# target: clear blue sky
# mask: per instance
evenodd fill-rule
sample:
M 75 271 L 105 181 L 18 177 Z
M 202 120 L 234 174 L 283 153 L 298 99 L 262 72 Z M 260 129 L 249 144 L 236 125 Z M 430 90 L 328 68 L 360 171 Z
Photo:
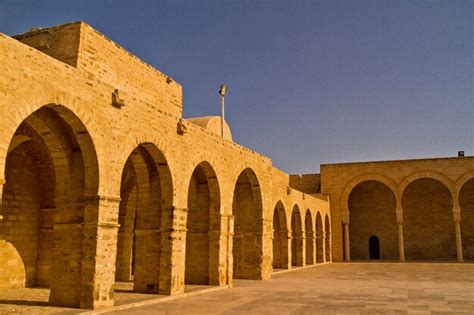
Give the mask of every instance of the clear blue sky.
M 237 142 L 272 158 L 275 166 L 291 173 L 318 172 L 320 163 L 454 156 L 462 149 L 469 155 L 474 155 L 474 1 L 210 1 L 46 1 L 0 0 L 0 32 L 11 34 L 23 32 L 33 27 L 44 27 L 79 20 L 85 21 L 142 59 L 170 76 L 184 86 L 184 117 L 219 114 L 218 87 L 223 81 L 230 86 L 226 100 L 227 118 Z

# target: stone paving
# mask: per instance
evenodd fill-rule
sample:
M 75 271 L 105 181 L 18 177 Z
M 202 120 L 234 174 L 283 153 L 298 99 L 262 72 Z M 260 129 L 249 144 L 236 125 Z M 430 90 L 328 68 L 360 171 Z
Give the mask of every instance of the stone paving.
M 12 289 L 0 292 L 0 314 L 75 314 L 86 311 L 72 308 L 66 308 L 49 306 L 48 299 L 50 290 L 45 288 L 26 288 L 22 289 Z M 167 297 L 167 295 L 145 294 L 133 292 L 133 282 L 115 282 L 115 305 L 122 305 Z M 210 288 L 210 286 L 186 285 L 185 290 L 186 293 Z
M 236 280 L 233 288 L 151 305 L 126 309 L 114 312 L 120 314 L 267 314 L 474 314 L 474 264 L 436 263 L 333 263 L 274 275 L 273 279 L 268 281 Z M 47 306 L 48 289 L 22 289 L 0 292 L 0 314 L 35 314 L 58 313 L 76 313 L 80 310 L 51 307 Z M 116 306 L 151 299 L 159 297 L 129 292 L 131 284 L 117 283 Z M 188 287 L 187 291 L 198 290 L 198 287 Z
M 114 312 L 120 314 L 272 314 L 474 314 L 474 264 L 424 263 L 408 263 L 404 264 L 394 263 L 333 263 L 276 275 L 269 281 L 253 281 L 237 280 L 234 288 L 188 298 Z

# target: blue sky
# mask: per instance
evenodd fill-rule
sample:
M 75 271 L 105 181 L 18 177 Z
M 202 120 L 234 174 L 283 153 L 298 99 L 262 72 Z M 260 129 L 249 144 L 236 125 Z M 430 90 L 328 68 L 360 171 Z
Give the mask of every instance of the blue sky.
M 321 163 L 455 156 L 458 150 L 465 150 L 467 155 L 474 155 L 474 1 L 214 1 L 52 1 L 0 0 L 0 32 L 10 35 L 23 32 L 33 27 L 44 27 L 79 20 L 85 21 L 148 63 L 170 76 L 184 86 L 184 117 L 219 114 L 218 86 L 224 82 L 230 86 L 226 99 L 226 117 L 237 142 L 272 158 L 275 166 L 291 173 L 306 173 L 317 172 Z

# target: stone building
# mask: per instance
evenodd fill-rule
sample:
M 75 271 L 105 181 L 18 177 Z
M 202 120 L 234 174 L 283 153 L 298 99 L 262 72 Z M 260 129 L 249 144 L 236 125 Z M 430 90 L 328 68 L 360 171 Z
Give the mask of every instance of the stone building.
M 38 29 L 12 37 L 0 33 L 0 289 L 30 286 L 50 287 L 50 304 L 86 308 L 108 307 L 114 304 L 114 281 L 119 280 L 133 281 L 135 292 L 174 294 L 183 292 L 185 284 L 232 285 L 232 279 L 269 279 L 274 268 L 282 269 L 331 261 L 331 221 L 328 198 L 319 192 L 303 193 L 287 174 L 273 167 L 271 159 L 232 142 L 231 128 L 225 127 L 224 137 L 220 136 L 219 117 L 182 118 L 182 88 L 177 82 L 143 62 L 82 21 L 44 29 Z
M 211 116 L 183 119 L 182 114 L 182 88 L 174 80 L 143 62 L 82 21 L 44 29 L 38 29 L 12 37 L 0 34 L 0 289 L 37 286 L 50 288 L 50 304 L 91 309 L 114 305 L 114 281 L 133 281 L 135 292 L 169 294 L 182 293 L 186 284 L 232 286 L 232 279 L 270 279 L 273 269 L 285 269 L 325 262 L 374 259 L 395 260 L 474 261 L 474 157 L 321 165 L 321 174 L 289 175 L 273 167 L 271 159 L 234 143 L 230 128 L 225 123 L 223 138 L 220 131 L 220 118 Z
M 349 261 L 353 259 L 374 259 L 408 261 L 474 261 L 474 157 L 458 157 L 429 159 L 337 164 L 321 165 L 321 192 L 329 196 L 331 202 L 332 228 L 332 251 L 334 261 Z

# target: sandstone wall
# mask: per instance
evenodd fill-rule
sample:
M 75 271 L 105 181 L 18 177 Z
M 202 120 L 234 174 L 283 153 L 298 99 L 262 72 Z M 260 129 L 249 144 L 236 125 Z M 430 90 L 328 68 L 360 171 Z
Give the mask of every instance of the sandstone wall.
M 472 187 L 468 183 L 474 176 L 474 157 L 459 157 L 451 158 L 356 163 L 334 164 L 321 165 L 321 171 L 322 193 L 329 195 L 331 206 L 333 257 L 334 261 L 342 261 L 344 257 L 343 222 L 348 223 L 350 237 L 353 229 L 356 233 L 365 227 L 356 222 L 360 220 L 351 214 L 351 206 L 349 202 L 349 196 L 359 184 L 370 181 L 376 181 L 388 187 L 395 197 L 395 209 L 397 238 L 400 242 L 400 235 L 404 236 L 403 240 L 407 251 L 406 260 L 429 259 L 471 259 L 470 253 L 464 258 L 462 252 L 472 253 L 471 235 L 468 231 L 472 230 L 471 208 L 468 196 L 473 195 Z M 420 251 L 418 244 L 423 243 L 431 237 L 436 237 L 432 243 L 441 246 L 437 253 L 426 248 Z M 383 218 L 375 219 L 376 213 L 369 214 L 374 218 L 373 227 L 383 229 L 387 222 L 393 222 L 393 211 L 389 218 Z M 431 184 L 413 188 L 409 185 L 419 179 L 430 179 L 437 182 L 437 188 Z M 375 189 L 369 189 L 363 194 L 368 198 L 375 193 Z M 357 208 L 370 205 L 368 200 L 366 204 L 352 205 Z M 376 203 L 381 199 L 375 196 L 370 202 Z M 389 207 L 390 203 L 388 200 L 383 208 Z M 374 209 L 380 206 L 374 204 Z M 393 239 L 393 225 L 391 231 Z
M 153 272 L 142 269 L 142 282 L 136 282 L 137 290 L 174 294 L 183 292 L 186 275 L 186 235 L 196 227 L 187 225 L 189 215 L 199 222 L 192 209 L 209 207 L 209 199 L 196 197 L 202 189 L 192 184 L 192 176 L 198 165 L 206 164 L 214 175 L 208 178 L 218 189 L 209 188 L 217 197 L 209 223 L 209 282 L 218 285 L 232 284 L 233 267 L 242 262 L 232 262 L 236 252 L 232 245 L 242 237 L 255 246 L 245 246 L 254 250 L 244 258 L 247 277 L 267 280 L 272 274 L 273 211 L 278 200 L 283 201 L 288 219 L 294 206 L 298 205 L 303 217 L 309 208 L 313 222 L 318 212 L 324 218 L 329 215 L 328 201 L 321 195 L 310 196 L 289 188 L 289 176 L 273 168 L 270 159 L 181 118 L 181 87 L 168 77 L 147 65 L 81 21 L 50 29 L 38 30 L 13 38 L 0 33 L 0 140 L 0 174 L 9 173 L 9 152 L 16 152 L 23 141 L 31 142 L 32 138 L 18 131 L 21 123 L 29 125 L 42 151 L 41 157 L 50 157 L 53 203 L 34 207 L 42 225 L 38 229 L 31 223 L 29 227 L 40 231 L 35 235 L 45 240 L 34 253 L 43 257 L 45 244 L 51 241 L 46 235 L 49 228 L 54 238 L 54 253 L 45 255 L 43 260 L 52 262 L 36 265 L 43 270 L 36 273 L 36 281 L 51 285 L 50 301 L 54 304 L 96 308 L 112 305 L 117 249 L 117 242 L 120 254 L 118 278 L 128 278 L 131 271 L 131 229 L 135 229 L 137 252 L 159 252 L 159 261 L 142 260 L 141 265 L 150 267 Z M 15 220 L 9 192 L 1 190 L 4 195 L 1 215 L 5 224 Z M 253 227 L 251 239 L 236 229 L 239 219 Z M 143 160 L 134 163 L 132 175 L 123 175 L 127 160 Z M 0 175 L 0 189 L 14 184 L 6 176 Z M 161 220 L 159 225 L 140 225 L 147 217 Z M 34 202 L 47 200 L 47 192 L 42 192 L 40 198 L 32 198 Z M 239 186 L 239 178 L 247 178 L 241 183 L 247 187 Z M 131 189 L 124 195 L 124 185 Z M 146 278 L 155 273 L 155 279 Z M 30 279 L 28 266 L 26 279 Z

